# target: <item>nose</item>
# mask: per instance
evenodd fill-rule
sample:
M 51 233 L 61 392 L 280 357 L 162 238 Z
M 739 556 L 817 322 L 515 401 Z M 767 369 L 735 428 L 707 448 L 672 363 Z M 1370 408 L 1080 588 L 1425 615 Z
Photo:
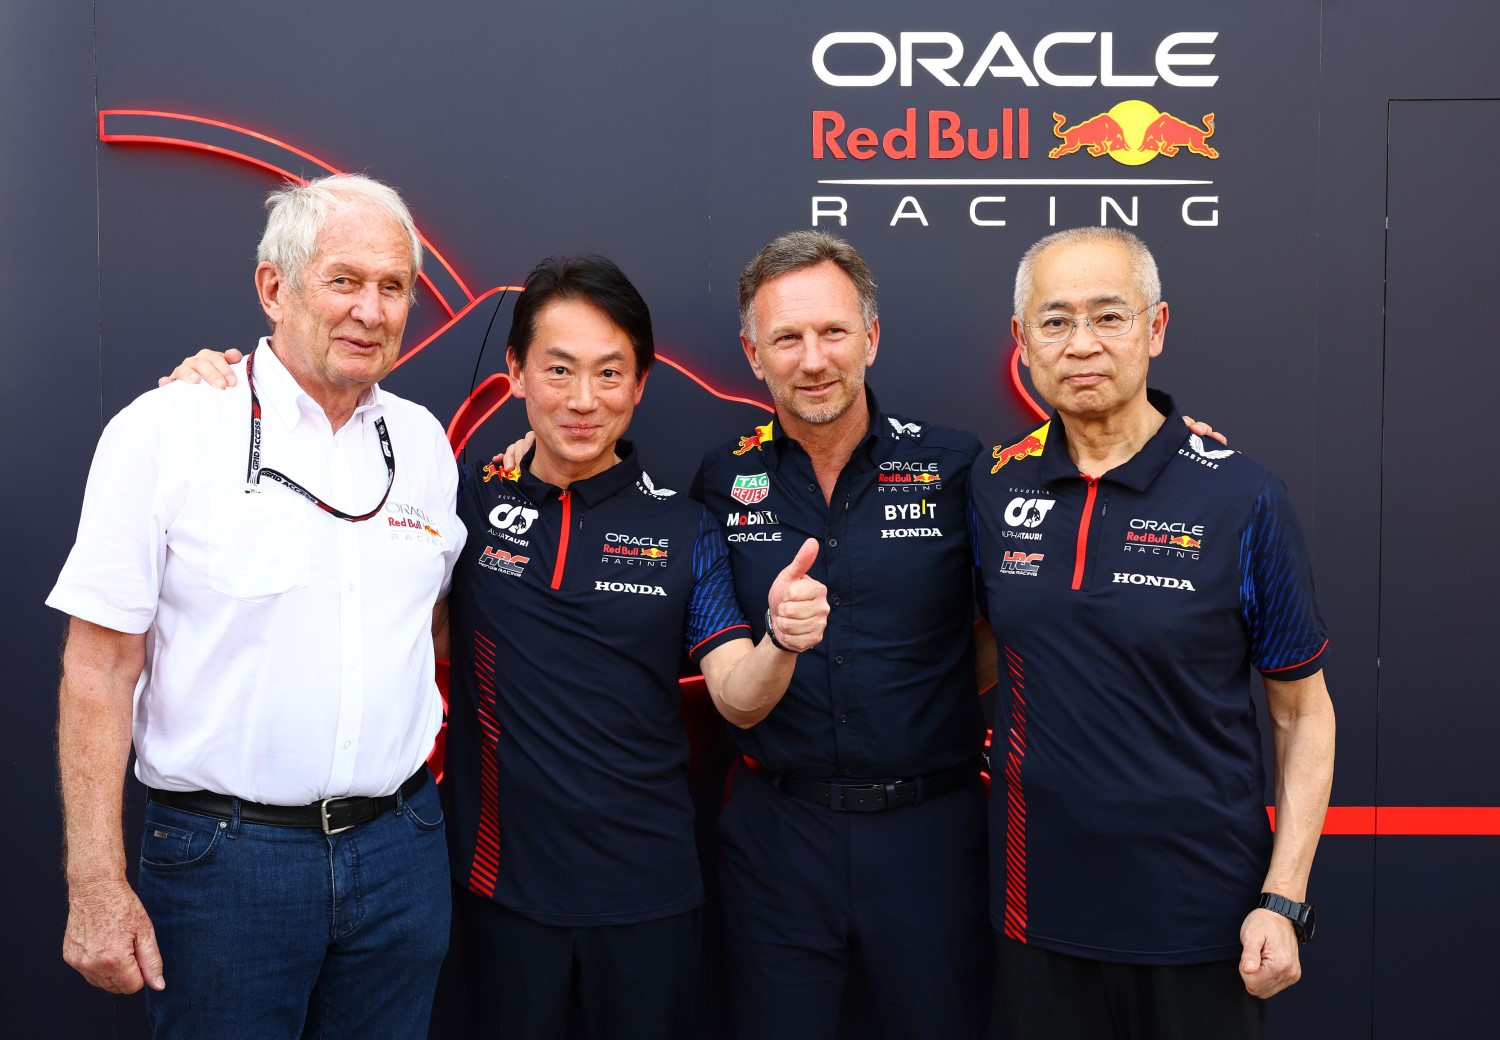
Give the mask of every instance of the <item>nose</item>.
M 1088 356 L 1103 349 L 1102 343 L 1086 320 L 1080 319 L 1074 329 L 1073 334 L 1067 344 L 1067 351 L 1070 355 L 1079 356 Z
M 823 371 L 827 365 L 827 347 L 819 335 L 810 335 L 805 338 L 800 360 L 800 366 L 803 371 L 809 373 L 815 373 Z
M 569 396 L 568 405 L 569 409 L 577 413 L 586 414 L 594 410 L 598 404 L 597 395 L 590 379 L 586 378 L 577 378 L 573 382 Z
M 365 283 L 357 292 L 350 315 L 365 328 L 374 328 L 383 323 L 384 315 L 379 284 Z

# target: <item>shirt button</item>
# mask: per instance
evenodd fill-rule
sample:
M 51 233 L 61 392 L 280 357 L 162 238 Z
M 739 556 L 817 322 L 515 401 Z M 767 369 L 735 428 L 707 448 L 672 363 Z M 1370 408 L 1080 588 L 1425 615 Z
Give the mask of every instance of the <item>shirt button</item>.
M 835 657 L 836 664 L 842 664 L 844 661 L 844 657 L 841 655 Z
M 837 547 L 838 543 L 837 538 L 830 538 L 828 541 L 828 545 L 831 547 Z
M 816 484 L 809 484 L 807 489 L 811 492 L 816 492 L 817 488 Z
M 839 605 L 841 602 L 841 597 L 835 597 L 832 601 L 833 605 Z
M 352 742 L 347 740 L 346 740 L 342 745 L 345 750 L 350 749 Z
M 354 592 L 356 587 L 354 583 L 348 583 L 347 589 L 350 593 Z
M 846 723 L 848 720 L 848 714 L 842 714 L 839 719 L 840 723 Z

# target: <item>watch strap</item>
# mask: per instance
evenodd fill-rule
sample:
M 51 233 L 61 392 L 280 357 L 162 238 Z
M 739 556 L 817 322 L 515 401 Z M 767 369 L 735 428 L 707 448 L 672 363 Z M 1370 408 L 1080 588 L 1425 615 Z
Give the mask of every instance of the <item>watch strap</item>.
M 1300 943 L 1306 943 L 1311 937 L 1307 924 L 1313 910 L 1312 904 L 1298 902 L 1272 892 L 1262 892 L 1257 907 L 1269 910 L 1289 919 Z

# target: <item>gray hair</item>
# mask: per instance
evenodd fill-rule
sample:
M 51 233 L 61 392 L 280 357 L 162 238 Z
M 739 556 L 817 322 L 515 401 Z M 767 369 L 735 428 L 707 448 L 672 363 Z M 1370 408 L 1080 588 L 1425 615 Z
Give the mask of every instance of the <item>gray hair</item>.
M 1052 247 L 1060 245 L 1107 244 L 1123 247 L 1128 253 L 1137 287 L 1147 307 L 1161 300 L 1161 286 L 1159 272 L 1154 258 L 1142 240 L 1134 234 L 1121 228 L 1087 226 L 1060 231 L 1042 238 L 1031 246 L 1022 257 L 1016 273 L 1013 302 L 1016 315 L 1024 320 L 1031 302 L 1034 266 L 1041 254 Z
M 401 227 L 408 239 L 412 258 L 412 295 L 422 264 L 422 248 L 410 212 L 396 190 L 370 177 L 359 174 L 337 174 L 312 180 L 305 185 L 293 185 L 271 193 L 265 203 L 269 216 L 257 253 L 258 262 L 269 263 L 279 271 L 293 290 L 301 291 L 304 269 L 317 257 L 319 237 L 338 203 L 353 200 L 366 201 L 388 213 Z
M 849 243 L 827 232 L 815 230 L 800 230 L 784 234 L 771 241 L 744 268 L 738 282 L 738 299 L 742 334 L 750 341 L 755 341 L 753 304 L 756 294 L 765 283 L 779 276 L 826 262 L 833 263 L 848 276 L 854 285 L 859 303 L 861 317 L 867 329 L 872 327 L 877 316 L 875 281 L 865 261 Z

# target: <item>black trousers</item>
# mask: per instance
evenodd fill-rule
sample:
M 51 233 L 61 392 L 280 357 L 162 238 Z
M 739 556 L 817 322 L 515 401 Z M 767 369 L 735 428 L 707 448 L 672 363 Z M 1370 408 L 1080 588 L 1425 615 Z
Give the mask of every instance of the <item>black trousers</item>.
M 572 1006 L 578 1007 L 590 1040 L 688 1040 L 697 1000 L 701 909 L 642 923 L 572 928 L 542 925 L 480 896 L 461 890 L 457 899 L 476 1035 L 484 1040 L 561 1040 Z
M 977 774 L 971 786 L 919 804 L 878 812 L 841 812 L 785 795 L 741 765 L 719 822 L 720 859 L 731 1004 L 736 1040 L 833 1040 L 840 1035 L 845 984 L 856 970 L 867 979 L 871 1040 L 975 1040 L 983 1034 L 992 1002 L 993 950 L 986 909 L 987 863 L 984 792 Z
M 1266 1002 L 1247 993 L 1238 974 L 1238 960 L 1174 966 L 1124 964 L 1081 958 L 1034 947 L 997 935 L 1001 1010 L 1006 1027 L 1005 1040 L 1255 1040 L 1262 1035 Z

